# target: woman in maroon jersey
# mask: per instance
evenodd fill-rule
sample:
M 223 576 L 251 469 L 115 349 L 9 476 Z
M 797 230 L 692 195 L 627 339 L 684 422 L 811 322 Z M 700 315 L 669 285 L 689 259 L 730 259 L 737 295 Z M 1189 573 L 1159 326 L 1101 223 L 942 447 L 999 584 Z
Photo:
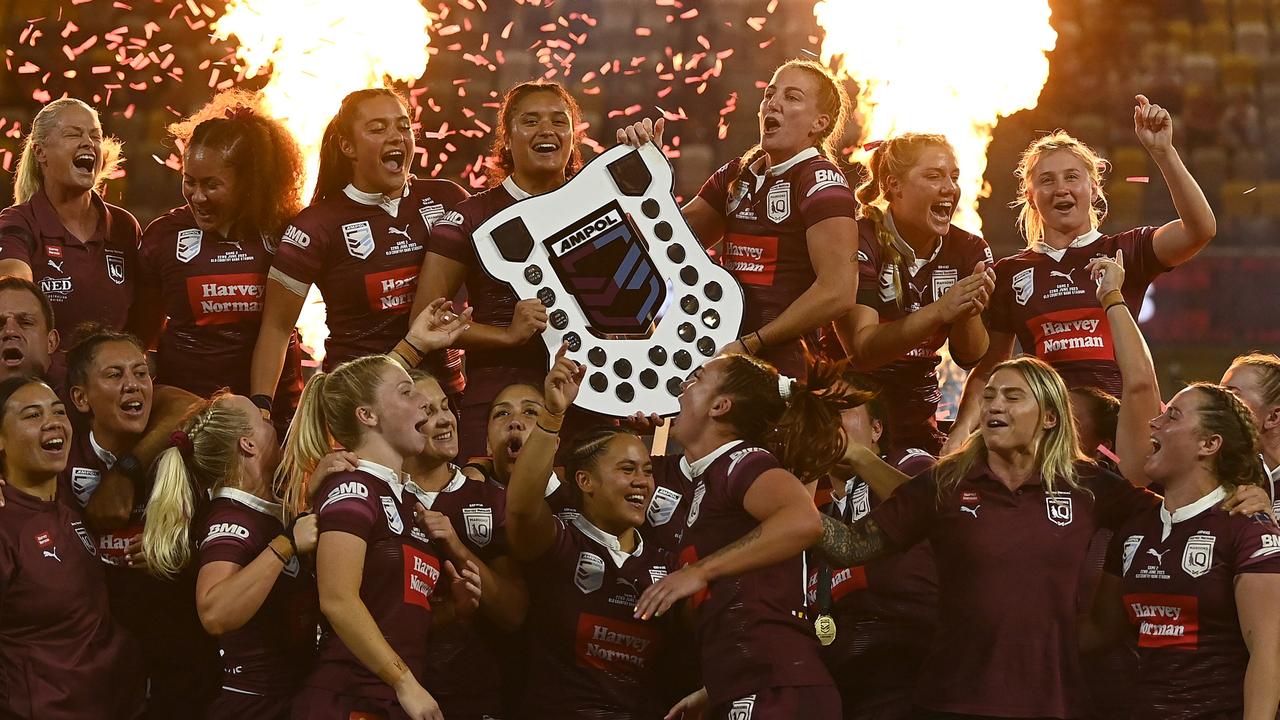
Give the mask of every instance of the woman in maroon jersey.
M 632 610 L 641 593 L 669 572 L 675 558 L 640 535 L 647 507 L 654 490 L 652 462 L 644 445 L 637 436 L 615 427 L 587 431 L 571 441 L 564 474 L 578 499 L 579 514 L 566 522 L 556 517 L 544 497 L 565 413 L 577 395 L 583 370 L 561 350 L 545 381 L 545 405 L 515 465 L 508 488 L 506 513 L 507 531 L 512 553 L 526 564 L 531 577 L 530 631 L 523 710 L 529 718 L 583 718 L 624 720 L 656 717 L 663 711 L 658 662 L 668 628 L 666 621 L 633 618 Z
M 403 470 L 405 459 L 419 455 L 427 443 L 425 399 L 401 365 L 386 355 L 371 355 L 341 364 L 331 373 L 319 373 L 307 382 L 286 446 L 282 470 L 287 478 L 286 507 L 294 513 L 314 504 L 319 530 L 316 573 L 321 610 L 326 621 L 317 661 L 294 705 L 292 716 L 301 720 L 346 720 L 352 716 L 385 720 L 438 720 L 443 717 L 436 701 L 421 685 L 429 629 L 443 599 L 434 591 L 443 574 L 458 608 L 474 602 L 479 593 L 479 577 L 474 568 L 465 568 L 460 579 L 449 561 L 442 562 L 439 550 L 414 523 L 415 497 L 406 491 Z M 357 456 L 355 471 L 333 473 L 312 485 L 309 477 L 331 447 L 331 439 Z
M 0 514 L 0 670 L 0 716 L 37 720 L 133 720 L 141 711 L 144 686 L 136 648 L 111 616 L 102 566 L 97 560 L 94 542 L 73 505 L 62 500 L 58 477 L 66 465 L 73 431 L 61 399 L 42 381 L 11 377 L 0 383 L 0 455 L 8 503 Z
M 691 481 L 692 499 L 680 555 L 681 568 L 644 592 L 636 606 L 635 617 L 646 619 L 662 615 L 678 601 L 690 597 L 695 613 L 704 689 L 686 698 L 670 712 L 673 717 L 709 706 L 712 718 L 840 718 L 840 697 L 821 658 L 811 619 L 805 614 L 806 582 L 803 551 L 821 538 L 821 517 L 805 484 L 826 476 L 842 457 L 846 445 L 838 413 L 865 401 L 869 395 L 841 383 L 836 365 L 820 360 L 809 367 L 807 383 L 787 378 L 765 362 L 742 354 L 721 355 L 696 370 L 685 383 L 671 435 L 686 449 L 681 464 Z
M 777 69 L 765 89 L 758 111 L 760 143 L 718 170 L 681 212 L 705 247 L 723 244 L 721 260 L 747 291 L 742 337 L 724 350 L 759 354 L 786 374 L 803 379 L 806 367 L 801 340 L 814 344 L 818 329 L 852 311 L 858 284 L 856 202 L 836 161 L 850 104 L 845 88 L 825 66 L 811 60 L 791 60 Z M 652 137 L 661 146 L 664 120 L 655 125 L 647 120 L 618 131 L 618 141 L 640 146 Z
M 1269 491 L 1275 508 L 1280 512 L 1280 358 L 1273 354 L 1253 352 L 1236 357 L 1222 378 L 1221 383 L 1236 392 L 1250 409 L 1259 432 L 1260 449 L 1259 455 L 1266 481 L 1265 489 Z
M 433 228 L 430 247 L 423 261 L 414 313 L 437 297 L 453 298 L 464 285 L 476 319 L 458 343 L 467 350 L 467 389 L 459 405 L 461 457 L 465 459 L 485 454 L 486 410 L 501 389 L 514 382 L 540 383 L 547 369 L 547 354 L 537 335 L 547 326 L 547 310 L 538 299 L 517 300 L 507 285 L 493 280 L 481 266 L 470 235 L 491 216 L 522 199 L 558 189 L 581 168 L 581 110 L 571 94 L 556 82 L 534 81 L 518 84 L 505 94 L 497 115 L 499 120 L 486 168 L 490 188 L 463 202 Z
M 408 105 L 396 91 L 379 87 L 349 93 L 328 125 L 322 142 L 316 188 L 310 204 L 286 227 L 267 278 L 261 330 L 254 350 L 249 382 L 254 403 L 266 408 L 280 380 L 291 336 L 310 287 L 315 284 L 325 302 L 329 336 L 325 345 L 325 369 L 332 369 L 345 361 L 369 354 L 389 352 L 405 335 L 429 233 L 433 225 L 468 194 L 451 180 L 416 178 L 410 172 L 416 146 Z M 461 355 L 440 350 L 427 358 L 429 366 L 453 395 L 462 391 Z
M 458 454 L 457 420 L 440 383 L 421 370 L 411 370 L 416 389 L 425 396 L 428 420 L 422 431 L 428 436 L 423 452 L 405 461 L 405 471 L 410 479 L 407 487 L 423 506 L 415 518 L 424 533 L 440 546 L 444 557 L 459 567 L 474 565 L 484 590 L 479 609 L 484 623 L 454 623 L 433 633 L 427 648 L 425 687 L 438 702 L 445 717 L 454 720 L 481 720 L 502 715 L 504 686 L 498 649 L 508 635 L 523 624 L 529 597 L 522 573 L 511 556 L 505 530 L 505 490 L 497 482 L 470 480 L 452 461 Z
M 1249 408 L 1231 391 L 1219 385 L 1195 383 L 1174 396 L 1163 413 L 1150 422 L 1150 453 L 1145 462 L 1146 475 L 1166 489 L 1163 504 L 1134 517 L 1119 530 L 1112 545 L 1094 613 L 1095 631 L 1104 639 L 1126 634 L 1136 640 L 1139 656 L 1138 674 L 1131 693 L 1135 719 L 1179 720 L 1229 718 L 1273 720 L 1280 701 L 1280 619 L 1280 527 L 1267 515 L 1241 516 L 1221 509 L 1232 489 L 1262 484 L 1257 435 Z
M 135 294 L 140 227 L 128 211 L 104 202 L 100 194 L 103 183 L 121 162 L 119 141 L 104 135 L 96 112 L 84 102 L 73 98 L 63 98 L 46 104 L 34 118 L 19 159 L 14 187 L 15 205 L 0 211 L 0 275 L 13 275 L 34 281 L 56 309 L 57 329 L 66 338 L 84 321 L 100 322 L 117 330 L 126 327 Z M 56 385 L 62 383 L 64 353 L 56 352 L 51 373 Z
M 309 665 L 316 633 L 315 591 L 308 573 L 301 572 L 300 557 L 313 554 L 316 543 L 316 516 L 307 514 L 286 527 L 272 483 L 280 455 L 274 427 L 245 396 L 221 393 L 200 404 L 173 435 L 173 446 L 158 458 L 155 482 L 147 508 L 143 543 L 149 567 L 154 574 L 171 579 L 183 571 L 196 553 L 200 559 L 194 599 L 204 629 L 218 638 L 223 667 L 222 690 L 207 713 L 210 720 L 241 720 L 247 717 L 280 720 L 288 718 L 291 702 Z
M 182 189 L 186 204 L 163 215 L 146 227 L 140 254 L 139 321 L 135 327 L 144 341 L 151 345 L 159 334 L 156 380 L 206 398 L 223 387 L 240 394 L 249 395 L 249 368 L 261 320 L 266 278 L 277 242 L 286 224 L 301 208 L 302 159 L 295 141 L 283 124 L 263 113 L 260 96 L 237 90 L 221 93 L 193 115 L 168 129 L 182 149 Z M 286 357 L 272 410 L 279 430 L 286 428 L 301 389 L 300 352 L 295 334 L 289 337 Z
M 909 133 L 887 139 L 876 147 L 869 163 L 869 173 L 858 189 L 859 290 L 854 311 L 836 322 L 836 329 L 854 367 L 868 372 L 883 387 L 883 400 L 893 407 L 892 450 L 919 448 L 936 454 L 946 437 L 937 430 L 936 414 L 940 395 L 937 367 L 941 360 L 938 351 L 945 341 L 954 362 L 967 369 L 976 364 L 987 350 L 987 332 L 981 317 L 994 286 L 994 272 L 988 269 L 992 254 L 984 240 L 950 224 L 960 194 L 954 149 L 944 136 Z
M 1117 396 L 1122 391 L 1105 314 L 1085 284 L 1086 266 L 1091 258 L 1123 251 L 1129 263 L 1123 295 L 1136 316 L 1140 312 L 1147 286 L 1160 274 L 1187 261 L 1207 245 L 1216 233 L 1216 220 L 1207 199 L 1173 147 L 1173 124 L 1169 112 L 1138 94 L 1134 111 L 1134 132 L 1163 174 L 1179 218 L 1160 227 L 1142 227 L 1107 236 L 1098 229 L 1104 218 L 1106 204 L 1101 175 L 1105 162 L 1085 144 L 1061 130 L 1038 139 L 1024 151 L 1016 173 L 1019 179 L 1020 222 L 1028 247 L 996 264 L 996 286 L 985 318 L 991 336 L 988 352 L 970 375 L 947 448 L 956 449 L 977 426 L 983 388 L 995 365 L 1011 356 L 1016 339 L 1025 351 L 1052 364 L 1069 387 L 1095 385 Z

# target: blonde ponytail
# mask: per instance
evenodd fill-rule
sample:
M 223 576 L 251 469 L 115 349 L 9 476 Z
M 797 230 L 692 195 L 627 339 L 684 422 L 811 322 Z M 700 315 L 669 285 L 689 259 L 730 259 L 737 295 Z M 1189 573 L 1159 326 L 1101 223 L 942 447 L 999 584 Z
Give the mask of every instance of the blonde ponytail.
M 196 500 L 192 486 L 193 481 L 188 472 L 180 448 L 170 447 L 161 453 L 155 464 L 154 481 L 147 507 L 142 541 L 150 572 L 166 579 L 176 576 L 186 565 L 191 556 L 190 525 L 195 512 Z

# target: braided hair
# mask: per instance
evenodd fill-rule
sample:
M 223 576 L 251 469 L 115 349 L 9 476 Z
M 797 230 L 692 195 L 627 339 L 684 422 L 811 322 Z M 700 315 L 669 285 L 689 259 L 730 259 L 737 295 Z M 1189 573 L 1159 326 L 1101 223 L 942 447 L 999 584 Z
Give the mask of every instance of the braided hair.
M 1212 467 L 1219 484 L 1230 492 L 1237 486 L 1246 485 L 1264 486 L 1263 470 L 1258 458 L 1260 445 L 1258 430 L 1250 410 L 1236 393 L 1221 385 L 1204 382 L 1194 382 L 1186 388 L 1198 391 L 1201 398 L 1200 406 L 1196 411 L 1201 429 L 1208 435 L 1218 435 L 1221 439 L 1221 445 L 1212 460 Z

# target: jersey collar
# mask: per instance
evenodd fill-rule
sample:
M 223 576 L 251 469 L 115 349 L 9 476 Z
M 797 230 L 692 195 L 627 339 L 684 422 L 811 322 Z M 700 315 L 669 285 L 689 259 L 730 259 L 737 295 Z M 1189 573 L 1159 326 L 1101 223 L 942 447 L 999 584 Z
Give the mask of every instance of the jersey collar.
M 380 207 L 392 217 L 396 217 L 398 213 L 398 204 L 402 198 L 408 196 L 410 189 L 410 183 L 406 182 L 399 196 L 385 195 L 378 193 L 370 193 L 359 190 L 352 184 L 348 184 L 343 190 L 344 194 L 350 199 L 360 204 Z
M 362 471 L 386 482 L 398 500 L 403 500 L 403 493 L 405 486 L 405 480 L 395 470 L 380 464 L 360 458 L 357 463 L 357 470 Z
M 97 457 L 106 465 L 109 471 L 116 463 L 119 458 L 113 453 L 97 443 L 95 435 L 92 430 L 89 433 L 89 439 L 91 447 Z
M 439 491 L 427 491 L 418 486 L 414 481 L 410 480 L 405 483 L 405 488 L 414 495 L 427 509 L 431 509 L 435 501 L 440 494 L 453 492 L 461 488 L 468 479 L 457 466 L 453 466 L 453 475 L 447 484 Z
M 636 546 L 633 552 L 629 553 L 622 550 L 618 537 L 599 529 L 579 513 L 568 520 L 588 537 L 607 548 L 615 565 L 620 568 L 630 557 L 639 557 L 643 552 L 643 537 L 636 529 L 631 530 L 636 534 Z
M 1226 491 L 1221 487 L 1219 487 L 1198 500 L 1171 513 L 1167 509 L 1162 502 L 1160 509 L 1160 516 L 1162 524 L 1162 530 L 1161 541 L 1166 540 L 1171 533 L 1173 524 L 1178 523 L 1197 516 L 1221 504 L 1227 498 Z
M 513 177 L 510 175 L 502 181 L 501 186 L 505 190 L 517 201 L 532 197 L 532 194 L 525 191 L 516 184 Z
M 212 494 L 212 498 L 226 498 L 252 509 L 277 519 L 283 520 L 283 508 L 281 504 L 273 503 L 238 488 L 228 487 L 223 487 L 215 490 Z
M 932 253 L 928 258 L 918 259 L 915 254 L 914 250 L 906 241 L 902 239 L 896 228 L 893 218 L 892 213 L 888 211 L 884 213 L 886 227 L 890 230 L 892 239 L 895 247 L 903 258 L 910 273 L 913 277 L 926 265 L 938 257 L 942 248 L 943 243 L 941 237 L 936 239 Z
M 1074 248 L 1087 247 L 1103 235 L 1099 229 L 1095 228 L 1090 231 L 1076 238 L 1065 248 L 1061 249 L 1057 249 L 1043 242 L 1039 241 L 1032 244 L 1030 249 L 1035 252 L 1050 256 L 1056 261 L 1060 261 L 1065 254 L 1066 250 Z
M 702 458 L 693 462 L 689 462 L 686 457 L 682 456 L 680 460 L 680 466 L 685 475 L 691 479 L 695 479 L 701 475 L 719 458 L 740 442 L 739 440 L 733 440 L 721 446 Z
M 783 174 L 799 163 L 821 155 L 817 148 L 811 146 L 800 151 L 784 162 L 769 167 L 765 171 L 763 177 L 759 174 L 757 166 L 762 166 L 767 159 L 767 155 L 763 155 L 748 169 L 760 179 L 767 177 L 775 177 Z

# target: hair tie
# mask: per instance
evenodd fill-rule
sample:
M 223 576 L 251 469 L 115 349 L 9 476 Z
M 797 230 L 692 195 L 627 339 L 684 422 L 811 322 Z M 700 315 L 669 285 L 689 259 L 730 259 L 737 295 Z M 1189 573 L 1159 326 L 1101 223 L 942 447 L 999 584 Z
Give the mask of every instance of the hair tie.
M 243 120 L 251 118 L 256 114 L 251 107 L 243 105 L 236 105 L 226 109 L 224 114 L 227 119 L 232 120 Z
M 779 394 L 782 400 L 787 401 L 792 394 L 794 379 L 781 374 L 778 375 L 778 388 Z
M 194 447 L 191 439 L 188 433 L 179 429 L 170 434 L 170 442 L 173 447 L 177 448 L 184 459 L 188 459 L 193 455 Z
M 883 140 L 876 140 L 865 143 L 861 146 L 864 151 L 871 151 L 875 149 L 881 145 L 886 141 Z

